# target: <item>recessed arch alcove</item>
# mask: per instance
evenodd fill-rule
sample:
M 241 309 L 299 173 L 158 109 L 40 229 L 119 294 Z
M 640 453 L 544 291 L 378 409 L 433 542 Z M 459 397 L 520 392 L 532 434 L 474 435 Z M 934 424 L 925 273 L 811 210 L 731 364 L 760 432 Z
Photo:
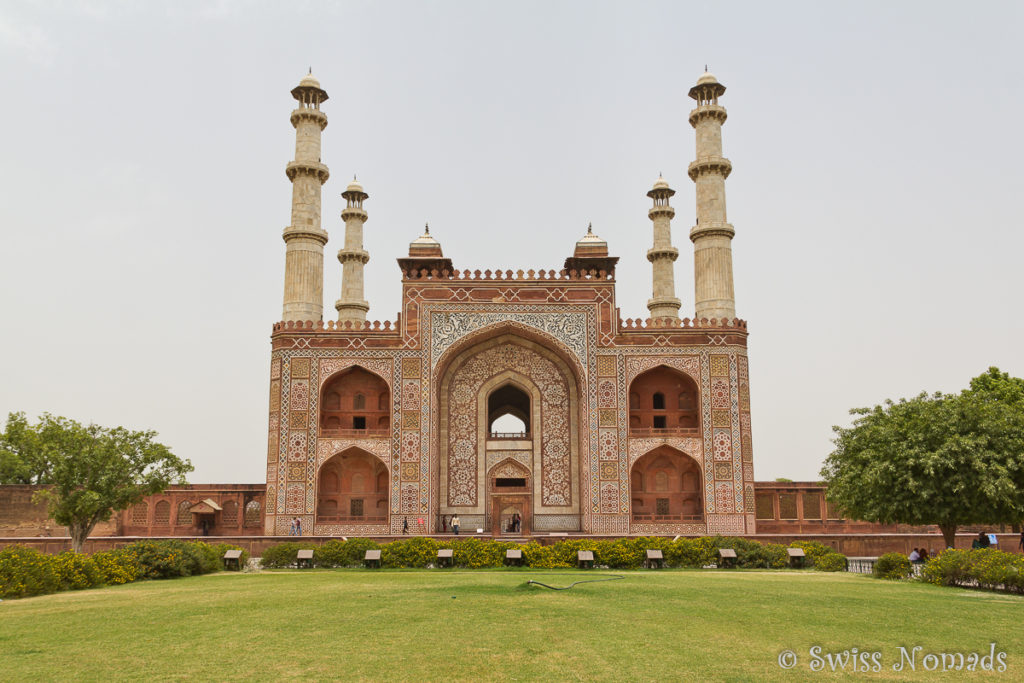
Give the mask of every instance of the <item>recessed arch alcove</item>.
M 319 422 L 320 436 L 363 435 L 386 436 L 390 426 L 390 391 L 386 382 L 376 374 L 357 365 L 349 367 L 329 378 L 324 384 L 321 394 Z
M 389 493 L 388 469 L 380 459 L 364 450 L 352 447 L 336 454 L 324 462 L 319 471 L 317 486 L 317 523 L 381 523 L 387 520 Z
M 704 517 L 700 467 L 696 460 L 684 453 L 668 446 L 660 446 L 642 456 L 635 462 L 630 471 L 630 492 L 632 520 L 636 522 L 704 522 Z
M 637 376 L 629 386 L 629 423 L 631 436 L 640 436 L 650 434 L 683 434 L 691 436 L 700 436 L 700 413 L 699 390 L 694 380 L 687 375 L 667 366 L 659 365 Z

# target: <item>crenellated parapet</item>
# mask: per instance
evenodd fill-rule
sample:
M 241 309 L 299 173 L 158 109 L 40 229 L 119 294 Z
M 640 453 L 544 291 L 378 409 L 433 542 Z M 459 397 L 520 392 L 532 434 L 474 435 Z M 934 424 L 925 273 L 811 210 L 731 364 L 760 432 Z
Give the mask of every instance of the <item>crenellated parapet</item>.
M 721 329 L 726 328 L 747 330 L 747 322 L 738 318 L 728 319 L 710 319 L 706 318 L 696 319 L 683 318 L 683 319 L 664 318 L 628 319 L 618 319 L 620 331 L 678 328 L 697 329 Z
M 321 320 L 315 321 L 281 321 L 273 324 L 273 333 L 310 331 L 319 332 L 326 331 L 370 333 L 374 332 L 393 333 L 400 328 L 400 321 L 353 321 L 349 320 L 336 322 L 332 320 L 326 321 Z
M 499 281 L 521 281 L 525 282 L 542 281 L 589 281 L 596 280 L 610 282 L 614 282 L 614 272 L 610 273 L 604 270 L 586 270 L 582 271 L 572 270 L 511 270 L 465 270 L 461 271 L 437 270 L 403 270 L 403 280 L 446 280 Z

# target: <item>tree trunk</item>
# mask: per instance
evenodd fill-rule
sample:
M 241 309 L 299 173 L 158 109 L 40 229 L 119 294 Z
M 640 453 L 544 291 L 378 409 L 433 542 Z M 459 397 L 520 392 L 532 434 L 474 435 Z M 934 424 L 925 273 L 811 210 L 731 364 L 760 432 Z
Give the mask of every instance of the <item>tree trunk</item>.
M 938 524 L 943 536 L 946 548 L 955 548 L 955 536 L 958 525 L 954 523 Z
M 95 525 L 95 521 L 90 523 L 77 523 L 69 526 L 69 532 L 71 537 L 72 549 L 74 553 L 81 553 L 89 534 Z

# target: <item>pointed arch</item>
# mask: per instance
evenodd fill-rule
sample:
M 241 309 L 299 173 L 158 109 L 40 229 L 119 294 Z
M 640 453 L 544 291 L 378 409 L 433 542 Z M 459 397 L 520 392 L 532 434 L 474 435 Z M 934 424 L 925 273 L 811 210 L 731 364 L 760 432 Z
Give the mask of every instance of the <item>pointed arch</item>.
M 435 416 L 440 451 L 432 461 L 437 464 L 431 475 L 437 478 L 442 514 L 487 515 L 486 486 L 485 450 L 488 390 L 499 389 L 505 383 L 512 382 L 531 396 L 529 441 L 536 441 L 532 481 L 533 504 L 546 514 L 579 515 L 581 493 L 580 478 L 581 464 L 589 459 L 589 441 L 580 438 L 580 425 L 584 423 L 584 372 L 578 358 L 556 340 L 536 329 L 504 323 L 489 326 L 459 340 L 443 353 L 434 368 L 433 383 L 440 409 Z M 549 414 L 559 428 L 544 431 Z M 540 380 L 545 386 L 539 388 L 532 379 Z M 553 417 L 563 410 L 562 418 Z
M 355 363 L 339 369 L 331 374 L 322 384 L 318 424 L 321 437 L 344 436 L 381 436 L 386 435 L 391 416 L 390 387 L 385 378 L 359 364 Z
M 635 374 L 629 385 L 630 404 L 629 411 L 630 436 L 668 435 L 700 436 L 700 407 L 698 386 L 691 376 L 678 368 L 661 363 Z
M 633 522 L 662 523 L 700 523 L 704 521 L 704 510 L 701 469 L 697 459 L 668 445 L 660 445 L 650 450 L 635 460 L 630 471 L 631 518 Z
M 356 523 L 361 524 L 386 522 L 389 493 L 387 465 L 379 455 L 355 446 L 342 449 L 324 460 L 318 469 L 316 485 L 317 496 L 316 517 L 317 523 Z

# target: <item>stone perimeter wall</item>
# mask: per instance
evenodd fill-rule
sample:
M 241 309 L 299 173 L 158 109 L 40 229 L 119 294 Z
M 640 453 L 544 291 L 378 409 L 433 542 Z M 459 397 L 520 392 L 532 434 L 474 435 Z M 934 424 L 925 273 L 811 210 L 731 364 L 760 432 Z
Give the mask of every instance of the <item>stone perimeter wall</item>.
M 212 525 L 208 522 L 209 536 L 245 536 L 261 534 L 265 492 L 265 485 L 223 484 L 171 486 L 161 493 L 146 497 L 139 505 L 117 513 L 109 521 L 98 524 L 90 537 L 185 537 L 200 534 L 199 520 L 187 514 L 187 508 L 206 499 L 212 500 L 223 508 L 213 516 Z M 67 529 L 47 517 L 45 504 L 32 503 L 33 494 L 42 487 L 27 485 L 0 485 L 0 538 L 51 537 L 59 538 L 67 535 Z

